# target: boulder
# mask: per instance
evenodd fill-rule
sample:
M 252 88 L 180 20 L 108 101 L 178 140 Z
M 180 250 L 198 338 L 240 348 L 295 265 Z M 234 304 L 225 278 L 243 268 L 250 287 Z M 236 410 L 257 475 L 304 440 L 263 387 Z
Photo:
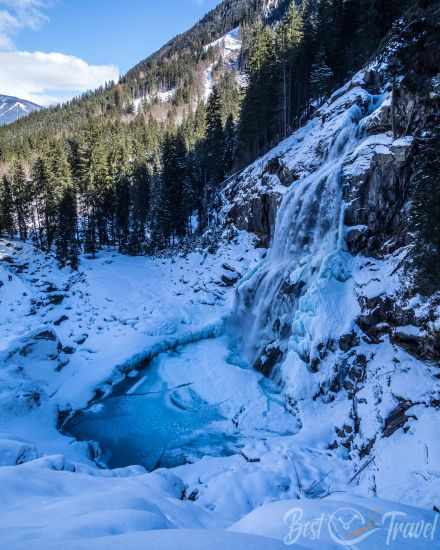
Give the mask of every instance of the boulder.
M 235 272 L 230 272 L 226 273 L 223 273 L 221 277 L 222 282 L 225 286 L 230 287 L 234 286 L 239 280 L 240 280 L 241 276 L 239 273 Z
M 39 458 L 39 454 L 35 446 L 31 443 L 21 440 L 19 440 L 7 434 L 0 434 L 0 466 L 12 466 L 22 464 Z

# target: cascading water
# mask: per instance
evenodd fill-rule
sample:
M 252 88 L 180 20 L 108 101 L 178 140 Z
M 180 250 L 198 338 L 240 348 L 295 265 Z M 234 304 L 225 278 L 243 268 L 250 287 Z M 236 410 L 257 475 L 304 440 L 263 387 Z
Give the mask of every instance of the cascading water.
M 304 376 L 305 369 L 317 370 L 324 347 L 332 339 L 341 335 L 349 321 L 347 292 L 350 288 L 349 280 L 353 258 L 345 249 L 344 229 L 343 164 L 365 138 L 361 122 L 379 107 L 385 97 L 371 95 L 362 89 L 364 105 L 359 106 L 356 101 L 343 112 L 334 117 L 343 117 L 327 144 L 320 168 L 294 183 L 285 196 L 278 214 L 273 242 L 266 258 L 253 273 L 242 282 L 238 291 L 235 312 L 235 319 L 241 330 L 243 347 L 249 361 L 284 384 L 294 380 L 298 399 L 310 394 L 310 376 Z

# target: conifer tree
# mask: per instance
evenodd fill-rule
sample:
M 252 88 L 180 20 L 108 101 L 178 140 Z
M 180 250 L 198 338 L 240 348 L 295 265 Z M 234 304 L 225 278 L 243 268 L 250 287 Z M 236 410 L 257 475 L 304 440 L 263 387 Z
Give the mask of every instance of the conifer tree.
M 234 164 L 235 160 L 236 148 L 236 126 L 232 114 L 230 114 L 227 119 L 224 130 L 224 153 L 223 162 L 225 176 L 231 174 Z
M 14 206 L 16 214 L 18 230 L 20 239 L 24 241 L 27 241 L 31 217 L 32 190 L 30 182 L 26 176 L 23 164 L 19 162 L 14 165 L 12 179 L 12 186 L 14 201 Z
M 281 132 L 281 136 L 285 137 L 292 128 L 292 107 L 294 91 L 294 86 L 298 86 L 301 82 L 298 78 L 297 66 L 299 61 L 300 49 L 304 36 L 304 24 L 302 16 L 295 2 L 292 2 L 286 16 L 280 25 L 277 30 L 276 36 L 278 55 L 281 72 L 282 90 L 281 94 L 282 102 L 281 109 L 282 115 Z
M 275 36 L 271 28 L 260 25 L 255 26 L 253 33 L 253 38 L 248 66 L 249 73 L 248 78 L 249 82 L 246 95 L 242 105 L 239 134 L 240 166 L 244 165 L 265 151 L 276 142 L 280 129 L 279 112 L 280 94 L 277 52 Z
M 2 185 L 0 189 L 0 234 L 4 234 L 12 238 L 15 233 L 14 210 L 14 204 L 11 186 L 9 179 L 5 174 L 2 179 Z
M 140 254 L 142 250 L 142 245 L 145 243 L 148 214 L 150 206 L 151 180 L 147 165 L 137 160 L 133 168 L 130 201 L 132 205 L 132 211 L 130 227 L 130 233 L 129 252 L 134 255 Z
M 180 238 L 185 236 L 187 232 L 188 215 L 186 198 L 184 194 L 185 189 L 186 171 L 186 149 L 183 134 L 179 132 L 175 135 L 169 134 L 165 137 L 162 148 L 162 162 L 161 195 L 159 210 L 160 227 L 164 242 L 170 244 L 170 239 L 174 245 L 176 236 Z
M 224 168 L 224 146 L 225 148 L 222 118 L 222 108 L 219 91 L 215 85 L 213 91 L 209 99 L 206 114 L 206 136 L 205 140 L 206 162 L 207 177 L 209 189 L 208 193 L 212 194 L 217 186 L 224 178 L 225 171 Z
M 47 162 L 43 157 L 38 157 L 33 166 L 32 175 L 33 185 L 35 189 L 39 236 L 38 241 L 41 248 L 46 251 L 50 251 L 54 239 L 56 228 L 57 206 L 57 189 L 59 184 L 54 164 L 57 158 L 52 158 L 51 167 L 51 176 L 49 178 Z
M 115 190 L 115 230 L 118 247 L 120 252 L 127 252 L 128 248 L 130 233 L 130 182 L 129 171 L 126 158 L 125 151 L 122 144 L 118 142 L 114 155 L 114 163 L 112 169 L 112 174 L 111 179 L 113 182 Z
M 325 97 L 329 94 L 333 77 L 333 72 L 327 63 L 324 50 L 322 46 L 318 52 L 316 60 L 312 67 L 310 78 L 312 97 L 317 100 L 320 105 Z
M 77 200 L 75 188 L 73 183 L 64 184 L 61 192 L 61 196 L 57 210 L 56 252 L 57 258 L 62 266 L 68 265 L 75 270 L 78 268 L 79 258 L 79 246 L 77 238 Z

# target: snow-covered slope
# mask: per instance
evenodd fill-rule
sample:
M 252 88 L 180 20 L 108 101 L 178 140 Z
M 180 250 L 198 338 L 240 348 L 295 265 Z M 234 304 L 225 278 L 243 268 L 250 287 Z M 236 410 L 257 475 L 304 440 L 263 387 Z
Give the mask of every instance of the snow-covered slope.
M 239 71 L 239 62 L 242 46 L 240 27 L 237 27 L 220 38 L 208 44 L 203 47 L 204 52 L 211 51 L 214 57 L 214 61 L 210 63 L 203 69 L 201 77 L 202 81 L 201 99 L 206 103 L 211 95 L 215 83 L 214 76 L 215 69 L 221 66 L 222 70 L 232 71 L 235 75 L 239 85 L 243 87 L 246 83 L 245 75 Z M 172 102 L 176 95 L 177 90 L 175 88 L 167 90 L 160 90 L 148 95 L 142 96 L 135 99 L 133 104 L 135 112 L 140 112 L 145 105 L 149 105 L 156 101 L 162 104 L 167 104 Z M 195 97 L 193 99 L 194 106 L 197 102 Z
M 31 102 L 10 96 L 0 95 L 0 125 L 4 125 L 12 123 L 19 119 L 24 117 L 35 111 L 41 110 L 41 107 Z
M 245 75 L 239 71 L 239 61 L 242 48 L 241 33 L 240 28 L 236 28 L 229 32 L 219 39 L 209 44 L 204 47 L 205 51 L 212 50 L 217 54 L 217 60 L 206 68 L 204 72 L 204 91 L 203 98 L 206 103 L 211 95 L 215 83 L 213 77 L 214 68 L 220 64 L 234 73 L 239 85 L 244 86 L 246 82 Z
M 238 57 L 241 51 L 242 45 L 240 28 L 237 27 L 219 39 L 203 47 L 206 52 L 211 48 L 218 49 L 221 55 L 224 62 L 236 66 L 237 60 L 238 62 Z

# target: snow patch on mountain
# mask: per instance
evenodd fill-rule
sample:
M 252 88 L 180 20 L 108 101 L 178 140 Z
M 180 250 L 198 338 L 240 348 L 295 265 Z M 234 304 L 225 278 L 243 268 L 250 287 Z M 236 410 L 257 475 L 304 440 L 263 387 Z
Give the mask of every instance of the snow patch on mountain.
M 236 58 L 242 47 L 241 32 L 239 27 L 238 27 L 227 33 L 222 37 L 212 42 L 204 47 L 204 51 L 208 51 L 211 48 L 218 48 L 222 51 L 222 55 L 223 59 L 227 60 L 231 58 L 237 59 Z
M 174 100 L 177 91 L 176 88 L 174 88 L 167 90 L 162 90 L 136 98 L 133 102 L 133 105 L 135 113 L 142 112 L 144 105 L 150 105 L 155 102 L 158 102 L 163 104 L 170 103 Z
M 246 78 L 244 74 L 240 72 L 240 57 L 242 48 L 241 29 L 237 27 L 220 38 L 203 47 L 205 52 L 213 49 L 218 55 L 218 59 L 207 67 L 204 72 L 204 93 L 203 97 L 205 104 L 209 100 L 215 83 L 213 77 L 214 69 L 219 63 L 234 73 L 239 86 L 244 86 L 246 82 Z
M 32 113 L 41 109 L 41 107 L 31 102 L 10 96 L 0 95 L 0 125 L 4 125 L 12 123 Z

